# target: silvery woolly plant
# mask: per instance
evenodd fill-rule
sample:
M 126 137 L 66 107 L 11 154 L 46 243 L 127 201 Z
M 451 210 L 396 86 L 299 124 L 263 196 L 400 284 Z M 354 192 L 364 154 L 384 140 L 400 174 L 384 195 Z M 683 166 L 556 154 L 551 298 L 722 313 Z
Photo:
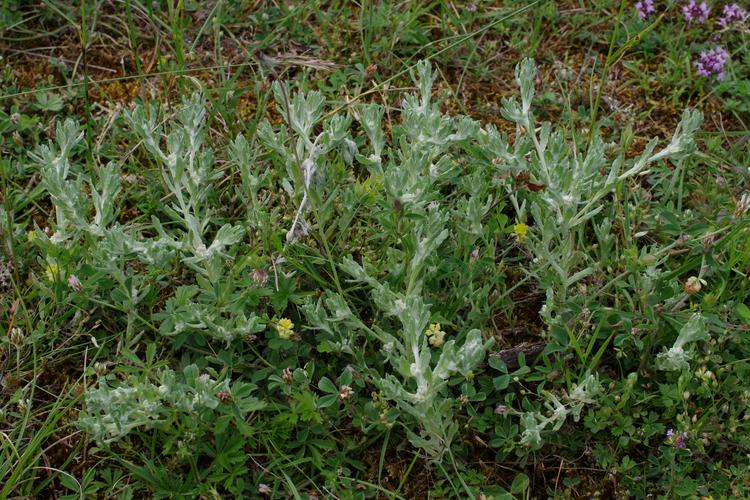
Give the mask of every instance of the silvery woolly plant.
M 160 123 L 155 105 L 137 107 L 125 117 L 154 162 L 159 166 L 163 181 L 169 192 L 170 201 L 164 210 L 179 229 L 168 233 L 159 219 L 152 217 L 151 221 L 158 236 L 157 240 L 162 248 L 170 248 L 180 256 L 183 263 L 195 272 L 197 285 L 181 285 L 167 302 L 165 309 L 154 317 L 161 320 L 160 329 L 162 334 L 169 336 L 197 334 L 202 337 L 224 343 L 228 347 L 232 342 L 262 330 L 265 326 L 255 313 L 246 311 L 242 298 L 243 290 L 235 284 L 228 270 L 228 264 L 234 259 L 229 249 L 243 239 L 245 231 L 242 225 L 226 223 L 217 228 L 216 210 L 212 203 L 216 183 L 224 174 L 215 165 L 213 150 L 205 144 L 206 128 L 206 104 L 203 95 L 196 93 L 178 109 L 175 119 L 170 121 L 166 127 Z M 247 199 L 255 200 L 261 175 L 243 163 L 240 168 Z M 233 145 L 234 154 L 241 154 L 246 150 L 244 137 L 238 136 Z
M 201 372 L 194 363 L 184 367 L 180 373 L 168 368 L 156 369 L 150 378 L 145 372 L 138 375 L 131 375 L 124 384 L 110 385 L 113 376 L 103 374 L 99 376 L 97 387 L 87 390 L 85 397 L 86 405 L 79 417 L 78 426 L 99 443 L 108 444 L 115 442 L 138 430 L 160 429 L 170 436 L 169 441 L 178 441 L 178 456 L 185 441 L 198 438 L 208 431 L 220 432 L 204 424 L 223 414 L 224 423 L 233 419 L 238 427 L 244 426 L 244 417 L 249 413 L 264 408 L 266 404 L 250 394 L 256 389 L 255 385 L 222 377 L 213 370 Z M 155 349 L 151 348 L 147 354 L 147 363 L 153 362 Z
M 697 341 L 706 339 L 708 336 L 708 329 L 705 318 L 699 313 L 694 313 L 680 330 L 677 338 L 672 346 L 657 355 L 656 360 L 656 365 L 659 370 L 668 371 L 684 371 L 689 369 L 689 362 L 692 357 L 692 344 Z
M 489 127 L 479 140 L 495 156 L 498 172 L 504 178 L 522 173 L 529 176 L 531 183 L 543 186 L 539 191 L 530 190 L 522 195 L 509 183 L 505 185 L 520 223 L 533 221 L 527 243 L 534 257 L 531 274 L 546 287 L 547 300 L 541 313 L 548 324 L 554 325 L 572 286 L 595 272 L 598 264 L 587 258 L 583 248 L 586 227 L 606 206 L 603 200 L 629 179 L 648 174 L 649 166 L 660 160 L 682 161 L 695 150 L 693 135 L 702 123 L 702 113 L 686 109 L 668 145 L 657 151 L 657 139 L 652 139 L 634 160 L 626 161 L 624 150 L 611 160 L 605 155 L 606 147 L 600 136 L 594 133 L 587 145 L 579 149 L 576 142 L 568 142 L 561 130 L 554 130 L 549 121 L 537 126 L 532 110 L 536 70 L 533 60 L 525 59 L 516 66 L 516 80 L 521 90 L 521 100 L 503 99 L 502 115 L 517 125 L 517 136 L 512 146 L 496 129 Z M 610 221 L 605 218 L 593 226 L 603 245 L 608 245 Z
M 147 260 L 163 262 L 167 259 L 168 250 L 140 241 L 132 232 L 128 232 L 116 222 L 117 208 L 117 197 L 121 189 L 121 168 L 114 162 L 89 170 L 72 161 L 75 150 L 84 137 L 79 125 L 70 118 L 56 125 L 55 140 L 41 146 L 32 154 L 41 174 L 42 186 L 50 196 L 55 215 L 51 225 L 51 237 L 37 227 L 33 234 L 35 243 L 40 246 L 45 257 L 46 274 L 53 281 L 69 279 L 74 275 L 58 264 L 59 257 L 77 246 L 81 238 L 86 239 L 92 251 L 89 257 L 90 265 L 112 278 L 117 285 L 111 293 L 127 316 L 126 345 L 136 341 L 138 306 L 151 287 L 143 275 L 135 274 L 125 265 L 129 254 L 136 254 Z M 92 194 L 87 197 L 86 188 Z
M 488 127 L 478 140 L 495 157 L 494 161 L 521 224 L 531 223 L 523 238 L 533 257 L 529 272 L 546 290 L 546 301 L 540 313 L 550 328 L 564 325 L 567 310 L 565 306 L 571 287 L 593 274 L 601 264 L 588 257 L 584 247 L 589 223 L 602 248 L 612 248 L 611 220 L 602 212 L 605 206 L 603 200 L 629 179 L 648 174 L 649 167 L 657 161 L 670 160 L 679 164 L 694 151 L 694 134 L 702 122 L 702 114 L 698 111 L 685 111 L 669 144 L 657 151 L 657 139 L 652 139 L 634 160 L 626 161 L 624 151 L 612 160 L 607 158 L 605 144 L 597 133 L 592 134 L 589 143 L 579 148 L 580 141 L 569 142 L 561 130 L 554 130 L 549 121 L 537 126 L 532 110 L 536 70 L 533 60 L 525 59 L 516 66 L 516 79 L 521 91 L 521 100 L 503 99 L 502 115 L 516 124 L 516 138 L 512 146 L 494 127 Z M 559 429 L 571 412 L 577 421 L 583 405 L 595 402 L 592 396 L 601 389 L 595 375 L 589 373 L 574 389 L 563 404 L 554 394 L 544 393 L 546 412 L 526 412 L 521 419 L 523 429 L 522 441 L 536 449 L 542 445 L 542 431 L 546 428 Z M 536 189 L 519 190 L 506 180 L 522 173 Z M 674 348 L 656 360 L 666 369 L 680 362 Z M 638 277 L 651 281 L 658 273 L 656 258 L 650 260 L 649 276 Z M 696 330 L 695 320 L 690 320 L 688 331 Z
M 107 276 L 119 285 L 112 290 L 97 287 L 93 279 L 85 290 L 80 282 L 75 285 L 96 303 L 112 301 L 127 314 L 127 327 L 124 337 L 118 339 L 117 351 L 135 361 L 143 326 L 151 325 L 138 307 L 155 286 L 153 277 L 181 265 L 194 273 L 196 284 L 179 286 L 162 310 L 151 317 L 160 321 L 159 330 L 165 336 L 192 336 L 200 344 L 215 340 L 227 346 L 265 328 L 256 312 L 248 311 L 243 297 L 245 287 L 235 282 L 228 268 L 234 256 L 232 247 L 244 237 L 242 225 L 216 224 L 214 185 L 223 174 L 215 165 L 212 150 L 205 145 L 206 123 L 206 104 L 201 94 L 195 94 L 177 108 L 175 119 L 162 125 L 157 106 L 139 105 L 124 117 L 145 148 L 144 162 L 152 161 L 158 168 L 167 191 L 166 223 L 155 216 L 151 219 L 151 235 L 146 235 L 135 225 L 123 226 L 117 222 L 117 197 L 120 190 L 121 167 L 114 162 L 94 169 L 94 177 L 73 161 L 75 149 L 83 138 L 79 125 L 70 119 L 57 125 L 55 141 L 38 149 L 34 157 L 40 169 L 43 186 L 50 196 L 56 214 L 51 237 L 37 229 L 35 239 L 48 256 L 47 272 L 53 280 L 64 276 L 65 271 L 57 267 L 53 257 L 79 244 L 81 237 L 89 240 L 85 264 L 95 270 L 95 277 Z M 124 383 L 111 384 L 116 378 L 100 377 L 98 387 L 86 391 L 86 409 L 81 413 L 80 426 L 102 442 L 112 442 L 138 428 L 165 427 L 176 420 L 193 421 L 194 414 L 215 411 L 222 395 L 243 413 L 262 406 L 255 398 L 248 397 L 252 386 L 207 373 L 199 374 L 196 365 L 190 365 L 179 374 L 167 368 L 151 374 L 155 381 L 146 376 L 128 378 Z M 259 175 L 244 164 L 242 173 L 249 196 L 256 195 L 254 179 Z M 147 348 L 148 363 L 153 363 L 155 343 Z M 234 144 L 241 149 L 243 139 L 239 137 Z M 85 186 L 92 194 L 86 197 Z
M 56 125 L 55 141 L 38 147 L 32 156 L 40 168 L 43 187 L 49 194 L 55 209 L 55 224 L 50 242 L 56 245 L 69 245 L 78 237 L 85 234 L 100 238 L 114 220 L 116 198 L 120 190 L 120 168 L 114 161 L 98 169 L 99 176 L 98 183 L 87 174 L 82 167 L 71 163 L 71 155 L 84 136 L 75 120 L 68 119 Z M 91 199 L 86 198 L 84 185 L 91 190 Z M 93 220 L 88 215 L 92 204 L 94 209 Z
M 588 373 L 579 384 L 574 384 L 570 393 L 565 399 L 565 404 L 554 394 L 550 392 L 543 392 L 546 414 L 539 411 L 528 411 L 522 414 L 520 419 L 523 430 L 521 437 L 521 443 L 526 445 L 535 450 L 540 448 L 543 443 L 542 432 L 546 429 L 557 431 L 561 428 L 570 414 L 577 423 L 585 405 L 596 403 L 596 397 L 602 390 L 597 375 Z
M 206 104 L 203 95 L 196 93 L 179 108 L 174 119 L 169 122 L 169 128 L 166 132 L 158 121 L 158 114 L 155 104 L 137 106 L 133 112 L 126 114 L 126 120 L 139 137 L 154 161 L 159 165 L 164 183 L 169 190 L 170 202 L 165 208 L 171 219 L 180 225 L 183 231 L 173 236 L 166 233 L 158 219 L 152 219 L 155 229 L 168 245 L 180 251 L 184 263 L 203 276 L 212 281 L 218 280 L 223 272 L 224 263 L 228 256 L 226 249 L 242 240 L 244 229 L 241 225 L 223 224 L 215 233 L 210 242 L 208 234 L 213 231 L 214 211 L 209 202 L 216 181 L 222 176 L 222 172 L 215 167 L 213 150 L 205 146 L 206 122 Z
M 453 401 L 443 393 L 449 377 L 455 373 L 471 379 L 473 369 L 483 358 L 488 345 L 478 330 L 471 330 L 459 346 L 455 340 L 430 342 L 430 306 L 423 297 L 424 280 L 434 269 L 429 260 L 451 233 L 447 228 L 449 213 L 438 206 L 438 190 L 453 167 L 447 152 L 450 147 L 473 137 L 478 129 L 477 123 L 466 118 L 454 119 L 444 116 L 430 101 L 434 76 L 427 62 L 417 65 L 417 75 L 413 75 L 420 94 L 407 96 L 403 102 L 404 134 L 398 150 L 388 151 L 381 121 L 385 108 L 374 103 L 360 107 L 357 114 L 370 146 L 370 155 L 360 154 L 357 145 L 349 138 L 350 118 L 337 115 L 323 122 L 322 131 L 315 135 L 314 128 L 323 115 L 323 98 L 317 91 L 288 97 L 287 88 L 275 83 L 274 94 L 291 136 L 283 128 L 276 133 L 266 120 L 258 128 L 258 137 L 286 166 L 285 190 L 298 200 L 298 207 L 286 236 L 287 244 L 293 243 L 307 236 L 311 226 L 306 219 L 313 208 L 312 201 L 323 196 L 323 183 L 314 181 L 325 177 L 328 153 L 335 150 L 347 165 L 355 159 L 370 172 L 370 185 L 382 186 L 388 198 L 397 201 L 400 217 L 420 220 L 410 226 L 408 234 L 399 234 L 411 248 L 394 250 L 393 275 L 385 279 L 370 276 L 364 266 L 347 257 L 339 266 L 353 282 L 360 282 L 370 288 L 375 303 L 385 318 L 396 318 L 402 327 L 396 330 L 377 325 L 368 326 L 352 312 L 345 298 L 337 292 L 328 292 L 316 303 L 308 302 L 303 308 L 310 326 L 327 336 L 326 349 L 357 355 L 353 341 L 358 331 L 380 342 L 385 356 L 394 372 L 385 374 L 366 368 L 364 357 L 359 357 L 363 369 L 390 400 L 418 424 L 419 432 L 408 431 L 412 442 L 439 461 L 448 450 L 457 430 L 452 411 Z M 397 283 L 395 288 L 381 281 Z
M 472 371 L 482 361 L 490 344 L 476 328 L 443 342 L 444 332 L 432 321 L 430 301 L 424 285 L 436 271 L 434 256 L 454 231 L 449 212 L 441 207 L 439 190 L 455 172 L 450 149 L 477 135 L 478 125 L 468 118 L 453 118 L 443 115 L 431 100 L 434 76 L 428 62 L 420 62 L 412 76 L 420 93 L 407 96 L 402 103 L 403 134 L 394 149 L 387 149 L 382 127 L 383 108 L 376 104 L 365 105 L 358 110 L 360 121 L 370 144 L 370 155 L 360 154 L 356 158 L 369 171 L 371 182 L 381 186 L 403 224 L 398 229 L 397 240 L 403 243 L 383 257 L 388 263 L 388 275 L 373 275 L 374 263 L 345 258 L 340 266 L 352 282 L 369 288 L 379 319 L 369 326 L 351 312 L 345 300 L 331 291 L 318 302 L 307 304 L 305 311 L 310 325 L 328 335 L 332 348 L 355 354 L 351 344 L 351 335 L 358 331 L 377 342 L 386 361 L 384 372 L 363 366 L 383 395 L 411 418 L 418 428 L 407 425 L 407 432 L 411 442 L 437 461 L 443 458 L 458 430 L 453 412 L 454 400 L 446 394 L 448 379 L 456 374 L 471 381 Z
M 281 182 L 286 193 L 297 201 L 297 209 L 286 235 L 286 242 L 293 242 L 308 234 L 311 225 L 307 222 L 308 212 L 315 209 L 313 198 L 319 198 L 316 188 L 320 187 L 326 171 L 328 153 L 336 149 L 347 164 L 351 163 L 357 151 L 356 143 L 348 136 L 352 118 L 342 114 L 336 114 L 330 118 L 322 121 L 322 130 L 316 134 L 314 129 L 323 118 L 325 100 L 320 92 L 296 93 L 291 97 L 287 85 L 274 82 L 273 91 L 279 112 L 283 117 L 291 136 L 288 137 L 287 130 L 283 128 L 275 132 L 267 119 L 260 122 L 257 132 L 259 140 L 276 155 L 287 171 Z
M 56 265 L 55 256 L 65 249 L 74 246 L 81 236 L 90 238 L 88 264 L 115 281 L 117 286 L 106 299 L 114 301 L 127 315 L 127 330 L 118 347 L 135 345 L 146 324 L 138 310 L 143 300 L 152 290 L 153 282 L 146 273 L 136 272 L 130 262 L 136 259 L 153 272 L 161 273 L 175 265 L 175 256 L 195 273 L 197 284 L 179 287 L 162 312 L 154 316 L 161 321 L 160 330 L 164 335 L 195 334 L 228 344 L 265 328 L 257 315 L 245 311 L 239 298 L 241 294 L 226 271 L 232 259 L 230 248 L 243 239 L 244 227 L 237 224 L 216 225 L 216 211 L 213 206 L 214 184 L 224 174 L 215 166 L 213 150 L 206 146 L 206 103 L 201 94 L 195 93 L 177 109 L 174 119 L 163 123 L 156 105 L 139 105 L 125 115 L 125 120 L 140 139 L 149 159 L 159 168 L 169 200 L 164 209 L 170 223 L 168 230 L 161 219 L 151 216 L 152 236 L 145 236 L 137 227 L 120 225 L 116 220 L 121 168 L 114 162 L 92 169 L 98 180 L 71 160 L 76 146 L 84 139 L 79 125 L 70 119 L 58 125 L 54 142 L 38 148 L 34 157 L 40 168 L 43 186 L 49 194 L 55 210 L 55 219 L 51 238 L 37 229 L 36 234 L 47 255 L 47 268 L 63 279 L 66 271 Z M 254 173 L 246 167 L 242 172 L 250 185 Z M 92 194 L 85 196 L 85 185 Z
M 156 373 L 157 383 L 147 380 L 139 380 L 133 377 L 124 385 L 110 386 L 105 377 L 100 378 L 97 388 L 88 390 L 85 397 L 86 408 L 79 420 L 79 425 L 97 441 L 105 443 L 113 442 L 140 428 L 151 428 L 168 425 L 177 413 L 198 414 L 205 410 L 215 410 L 221 402 L 217 395 L 224 391 L 228 394 L 230 389 L 229 380 L 217 381 L 208 374 L 201 375 L 194 364 L 185 368 L 181 377 L 177 376 L 173 370 L 165 368 Z

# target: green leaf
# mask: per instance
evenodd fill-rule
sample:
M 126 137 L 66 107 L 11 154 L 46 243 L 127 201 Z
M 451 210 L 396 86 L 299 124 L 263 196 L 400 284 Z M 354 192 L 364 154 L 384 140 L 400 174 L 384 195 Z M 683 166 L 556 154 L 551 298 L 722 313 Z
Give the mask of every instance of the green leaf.
M 232 415 L 222 415 L 215 420 L 214 427 L 214 432 L 217 434 L 224 434 L 228 428 L 231 421 L 232 421 L 233 417 Z
M 157 347 L 156 343 L 149 343 L 146 350 L 146 358 L 148 365 L 152 365 L 154 362 Z
M 513 495 L 504 488 L 500 486 L 494 485 L 483 488 L 483 493 L 487 498 L 491 498 L 497 500 L 513 500 Z
M 527 475 L 523 474 L 518 474 L 514 479 L 511 488 L 511 493 L 515 494 L 519 494 L 523 493 L 528 489 L 530 481 Z
M 80 491 L 80 486 L 74 478 L 70 475 L 66 473 L 63 473 L 58 476 L 58 478 L 61 484 L 68 489 L 76 492 Z
M 318 387 L 323 391 L 330 394 L 334 394 L 338 393 L 338 390 L 334 383 L 327 377 L 323 377 L 319 382 Z
M 750 325 L 750 308 L 743 303 L 738 303 L 736 307 L 736 312 L 740 319 L 741 319 Z
M 352 371 L 348 369 L 345 369 L 341 376 L 339 377 L 338 381 L 339 385 L 350 385 L 352 381 L 353 378 Z
M 507 364 L 499 357 L 490 355 L 488 360 L 488 364 L 493 368 L 504 373 L 508 373 Z
M 502 390 L 508 387 L 510 380 L 510 375 L 505 374 L 507 375 L 503 375 L 493 378 L 493 386 L 498 390 Z
M 331 394 L 324 396 L 319 399 L 317 404 L 318 408 L 326 408 L 335 404 L 338 398 L 338 396 L 334 394 Z
M 322 418 L 317 409 L 316 398 L 314 394 L 308 391 L 306 391 L 296 395 L 295 397 L 296 403 L 293 408 L 296 415 L 303 421 L 309 421 L 313 420 L 319 423 L 322 423 Z
M 319 353 L 323 353 L 336 352 L 336 347 L 330 342 L 326 340 L 324 340 L 319 343 L 316 348 Z
M 35 108 L 41 111 L 46 111 L 57 112 L 62 110 L 64 106 L 64 103 L 60 96 L 55 94 L 43 93 L 38 93 L 36 96 L 36 103 Z
M 697 486 L 696 482 L 690 477 L 683 477 L 681 481 L 679 481 L 675 488 L 675 492 L 678 496 L 683 497 L 694 497 L 696 492 Z

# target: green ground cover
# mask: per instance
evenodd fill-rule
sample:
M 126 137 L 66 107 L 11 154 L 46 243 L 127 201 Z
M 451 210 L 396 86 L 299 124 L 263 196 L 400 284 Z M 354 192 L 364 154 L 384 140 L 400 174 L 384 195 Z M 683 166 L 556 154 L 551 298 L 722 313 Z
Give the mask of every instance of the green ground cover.
M 748 25 L 742 6 L 715 2 L 506 1 L 238 1 L 44 0 L 36 4 L 6 0 L 0 7 L 0 130 L 0 498 L 711 498 L 742 498 L 750 495 L 750 216 Z

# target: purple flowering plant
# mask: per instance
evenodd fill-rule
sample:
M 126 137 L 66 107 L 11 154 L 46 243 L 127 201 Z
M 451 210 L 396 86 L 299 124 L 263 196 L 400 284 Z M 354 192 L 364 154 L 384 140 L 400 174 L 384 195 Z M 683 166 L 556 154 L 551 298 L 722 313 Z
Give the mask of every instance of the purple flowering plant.
M 710 14 L 710 8 L 705 1 L 699 3 L 694 0 L 689 0 L 691 1 L 682 7 L 683 16 L 686 22 L 691 22 L 695 21 L 701 24 L 705 23 L 707 21 Z
M 743 24 L 748 18 L 748 12 L 737 2 L 729 3 L 722 6 L 721 15 L 711 19 L 711 7 L 707 1 L 690 0 L 677 5 L 681 12 L 682 16 L 687 23 L 706 26 L 710 28 L 719 27 L 724 29 L 714 29 L 703 42 L 710 42 L 714 47 L 703 49 L 693 63 L 698 75 L 705 78 L 714 78 L 718 81 L 724 80 L 726 75 L 726 65 L 730 59 L 730 54 L 728 49 L 721 45 L 722 36 L 728 29 Z M 654 0 L 639 0 L 633 5 L 639 20 L 646 20 L 657 12 L 657 6 Z
M 743 23 L 747 18 L 747 12 L 736 3 L 724 5 L 722 16 L 718 21 L 719 25 L 726 28 L 733 25 Z
M 688 436 L 688 432 L 684 431 L 680 433 L 676 433 L 673 429 L 669 428 L 666 433 L 667 442 L 675 448 L 682 449 L 686 448 L 685 440 Z
M 699 58 L 695 63 L 698 74 L 704 77 L 714 77 L 721 82 L 725 77 L 724 67 L 729 58 L 729 54 L 727 50 L 722 47 L 715 47 L 714 49 L 703 51 L 700 54 Z
M 638 15 L 641 20 L 645 20 L 646 19 L 656 12 L 653 0 L 639 0 L 635 5 Z

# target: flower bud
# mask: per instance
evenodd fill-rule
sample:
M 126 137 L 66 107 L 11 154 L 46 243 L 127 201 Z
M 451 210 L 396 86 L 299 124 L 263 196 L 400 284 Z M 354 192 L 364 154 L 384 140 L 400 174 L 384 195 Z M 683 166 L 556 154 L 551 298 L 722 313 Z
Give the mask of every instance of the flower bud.
M 230 401 L 231 401 L 231 395 L 229 391 L 225 390 L 222 390 L 217 393 L 217 397 L 221 402 L 226 403 Z
M 72 291 L 77 292 L 81 292 L 83 289 L 82 283 L 76 275 L 71 275 L 68 279 L 68 283 L 67 281 L 68 286 Z
M 11 330 L 10 339 L 11 343 L 18 349 L 22 347 L 25 343 L 25 336 L 20 328 L 15 327 Z
M 252 271 L 252 279 L 255 284 L 260 287 L 264 286 L 267 282 L 269 277 L 268 271 L 264 269 L 259 268 Z
M 354 393 L 353 389 L 349 386 L 347 385 L 343 385 L 340 387 L 339 394 L 339 399 L 343 401 L 351 397 Z
M 697 277 L 693 276 L 693 277 L 688 278 L 684 286 L 684 290 L 688 295 L 692 295 L 697 293 L 701 290 L 702 286 L 706 284 L 705 280 L 701 279 Z
M 93 366 L 94 371 L 98 377 L 105 376 L 108 371 L 106 364 L 101 362 L 95 362 Z
M 479 256 L 480 251 L 478 247 L 475 247 L 471 253 L 470 260 L 472 263 L 477 261 Z

